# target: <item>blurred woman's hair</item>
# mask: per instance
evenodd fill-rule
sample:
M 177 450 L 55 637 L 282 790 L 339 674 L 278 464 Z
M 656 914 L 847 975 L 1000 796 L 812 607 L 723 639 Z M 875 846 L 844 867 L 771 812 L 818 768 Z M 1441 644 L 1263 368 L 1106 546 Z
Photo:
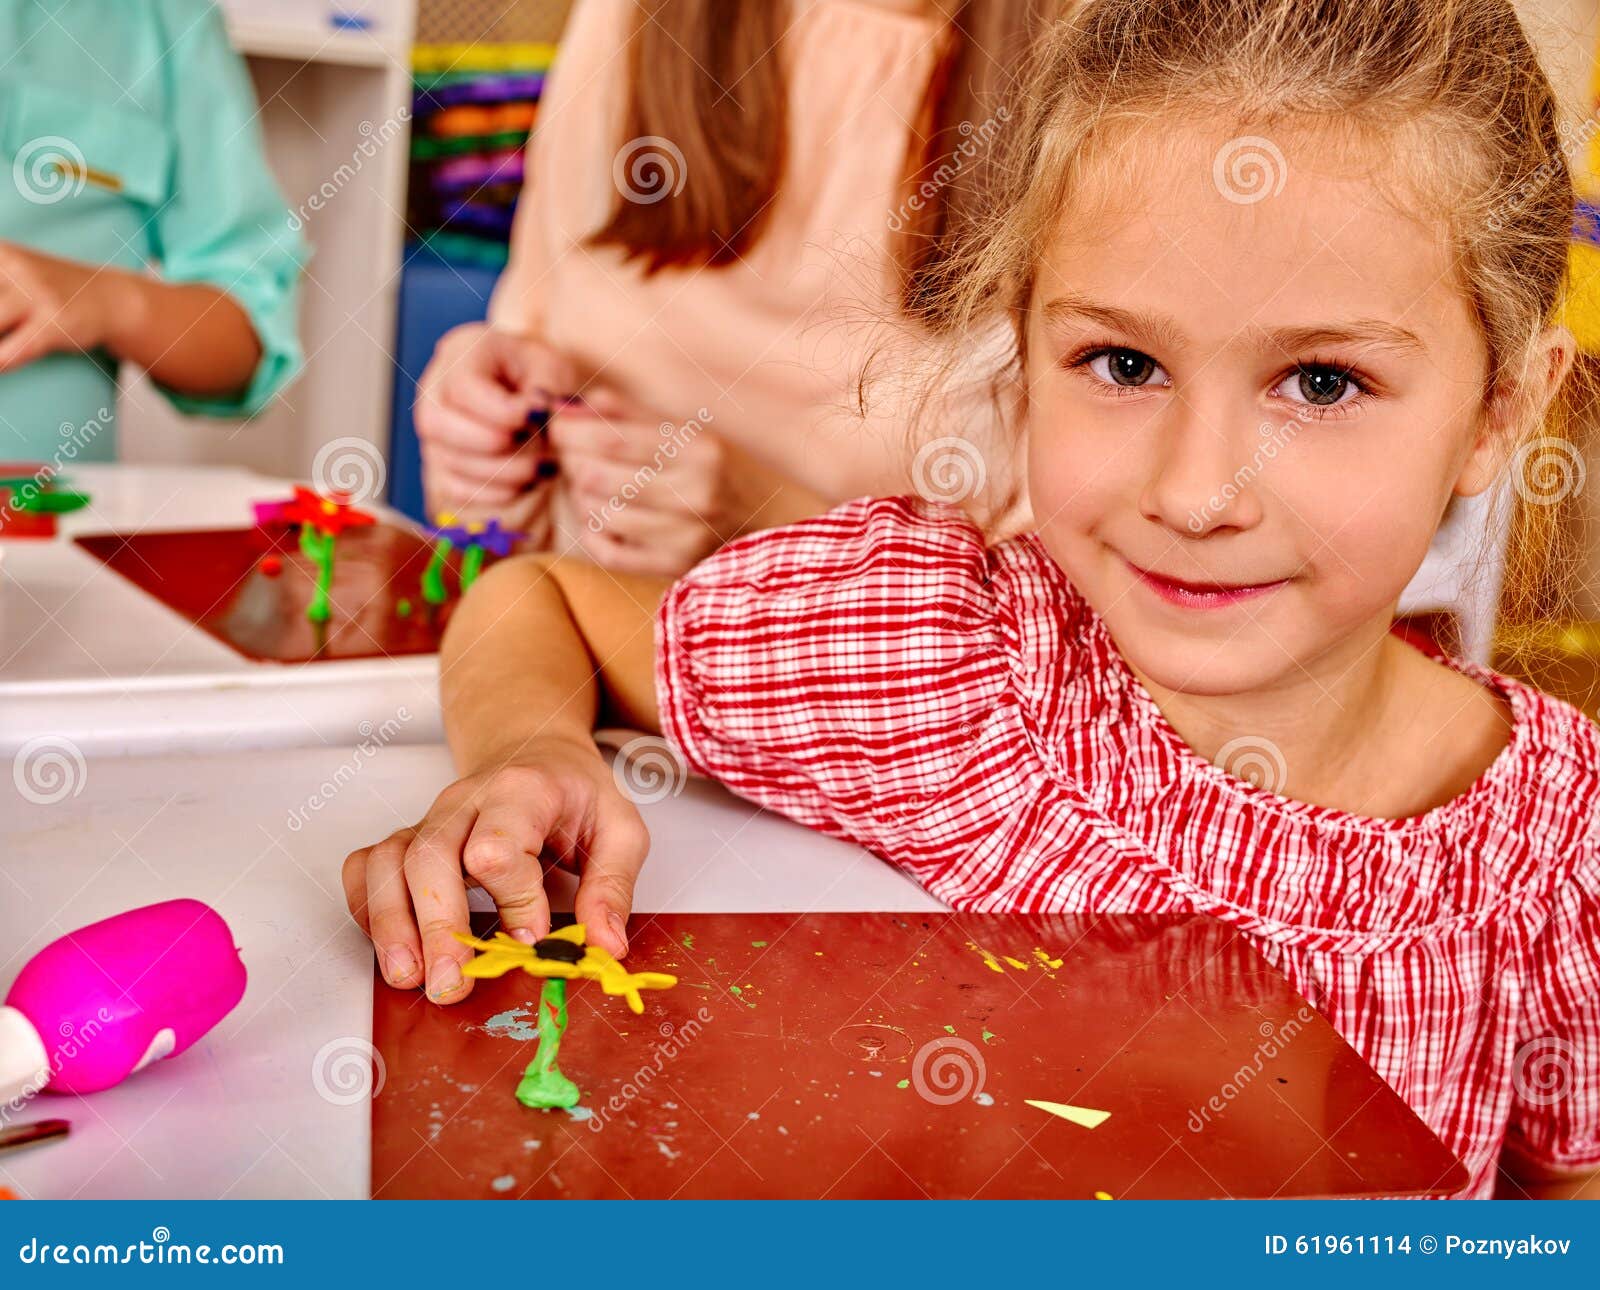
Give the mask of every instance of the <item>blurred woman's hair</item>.
M 669 140 L 682 155 L 688 182 L 645 205 L 620 195 L 592 243 L 618 247 L 652 273 L 668 267 L 720 267 L 734 262 L 758 242 L 784 173 L 787 132 L 787 76 L 779 47 L 792 10 L 784 0 L 644 0 L 629 46 L 629 98 L 619 143 L 653 136 Z M 914 316 L 921 306 L 928 275 L 980 214 L 989 172 L 988 139 L 974 147 L 972 132 L 1008 115 L 1005 96 L 1047 13 L 1059 8 L 1060 0 L 930 0 L 941 22 L 940 47 L 926 95 L 910 134 L 903 181 L 908 200 L 898 216 L 888 213 L 903 305 Z

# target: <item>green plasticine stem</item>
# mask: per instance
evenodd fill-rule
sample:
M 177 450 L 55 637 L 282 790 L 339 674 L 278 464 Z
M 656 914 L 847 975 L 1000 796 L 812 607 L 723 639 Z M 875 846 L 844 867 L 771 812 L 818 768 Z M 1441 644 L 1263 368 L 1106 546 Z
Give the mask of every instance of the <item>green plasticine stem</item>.
M 430 561 L 422 576 L 421 589 L 424 600 L 431 605 L 441 605 L 445 603 L 447 596 L 442 574 L 445 563 L 454 546 L 448 538 L 439 538 L 435 544 Z
M 481 572 L 486 553 L 483 547 L 474 545 L 466 548 L 463 555 L 460 573 L 460 584 L 463 594 L 470 588 Z
M 52 514 L 65 514 L 84 508 L 89 504 L 90 499 L 87 494 L 61 491 L 36 491 L 27 495 L 13 493 L 12 504 L 16 509 L 33 513 Z
M 327 623 L 331 616 L 330 593 L 334 561 L 334 537 L 330 534 L 319 532 L 311 524 L 302 524 L 300 532 L 300 545 L 302 552 L 315 562 L 318 568 L 318 574 L 312 599 L 306 610 L 307 619 L 314 623 Z
M 580 1099 L 580 1092 L 576 1085 L 559 1071 L 557 1064 L 560 1043 L 568 1020 L 566 980 L 550 977 L 543 985 L 538 1006 L 538 1050 L 525 1071 L 516 1091 L 517 1100 L 529 1108 L 574 1107 Z

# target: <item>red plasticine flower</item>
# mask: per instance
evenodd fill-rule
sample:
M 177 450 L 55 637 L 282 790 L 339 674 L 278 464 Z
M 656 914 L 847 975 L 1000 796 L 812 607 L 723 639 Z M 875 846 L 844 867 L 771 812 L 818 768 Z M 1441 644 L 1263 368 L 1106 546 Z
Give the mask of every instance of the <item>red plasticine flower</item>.
M 335 493 L 325 497 L 303 486 L 295 485 L 293 500 L 283 504 L 276 517 L 284 522 L 307 525 L 326 535 L 337 537 L 347 528 L 374 525 L 377 517 L 352 506 L 347 495 Z

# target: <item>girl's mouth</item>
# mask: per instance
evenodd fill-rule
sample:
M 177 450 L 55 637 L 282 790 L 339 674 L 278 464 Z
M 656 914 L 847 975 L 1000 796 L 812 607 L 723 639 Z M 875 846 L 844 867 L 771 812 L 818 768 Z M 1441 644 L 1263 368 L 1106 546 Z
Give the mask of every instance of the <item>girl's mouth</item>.
M 1167 603 L 1189 609 L 1209 609 L 1222 608 L 1266 595 L 1289 582 L 1287 578 L 1261 583 L 1208 583 L 1179 580 L 1142 568 L 1127 561 L 1128 565 L 1142 584 Z

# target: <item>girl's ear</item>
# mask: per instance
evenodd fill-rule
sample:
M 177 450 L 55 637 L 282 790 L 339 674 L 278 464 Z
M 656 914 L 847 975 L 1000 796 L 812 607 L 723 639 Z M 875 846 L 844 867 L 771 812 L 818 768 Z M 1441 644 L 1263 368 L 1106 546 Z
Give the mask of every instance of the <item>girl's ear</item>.
M 1480 495 L 1495 481 L 1530 426 L 1540 425 L 1576 358 L 1576 341 L 1565 326 L 1550 326 L 1539 336 L 1521 378 L 1505 381 L 1484 410 L 1475 441 L 1454 486 L 1454 494 L 1464 497 Z

